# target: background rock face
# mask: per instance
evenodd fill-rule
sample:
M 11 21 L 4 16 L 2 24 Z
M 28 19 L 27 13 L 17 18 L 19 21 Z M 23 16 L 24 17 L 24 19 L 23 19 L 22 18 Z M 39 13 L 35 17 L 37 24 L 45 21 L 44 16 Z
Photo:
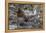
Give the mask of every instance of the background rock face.
M 34 6 L 33 7 L 31 3 L 30 5 L 28 4 L 16 4 L 13 3 L 9 4 L 9 29 L 13 29 L 20 28 L 26 28 L 24 29 L 29 28 L 39 28 L 40 26 L 39 18 L 40 16 L 39 17 L 40 11 L 40 9 L 38 5 Z

